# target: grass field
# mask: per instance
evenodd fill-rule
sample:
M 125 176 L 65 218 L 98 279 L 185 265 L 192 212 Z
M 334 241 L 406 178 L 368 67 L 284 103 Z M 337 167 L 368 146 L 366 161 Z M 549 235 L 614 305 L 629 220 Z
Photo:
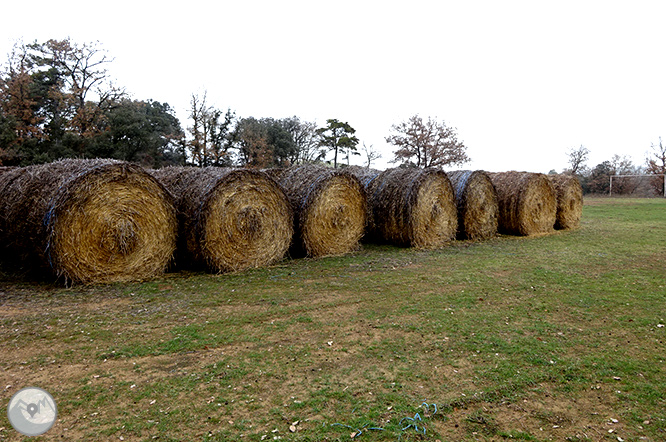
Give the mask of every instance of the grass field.
M 443 250 L 428 252 L 368 245 L 350 257 L 285 261 L 276 266 L 232 275 L 170 274 L 159 280 L 140 284 L 63 288 L 0 277 L 0 392 L 3 410 L 18 389 L 33 385 L 50 391 L 58 405 L 58 421 L 48 433 L 32 440 L 243 441 L 470 441 L 475 440 L 666 441 L 666 199 L 587 199 L 581 229 L 532 238 L 502 236 L 481 243 L 457 242 Z M 0 415 L 0 440 L 20 440 L 3 411 Z

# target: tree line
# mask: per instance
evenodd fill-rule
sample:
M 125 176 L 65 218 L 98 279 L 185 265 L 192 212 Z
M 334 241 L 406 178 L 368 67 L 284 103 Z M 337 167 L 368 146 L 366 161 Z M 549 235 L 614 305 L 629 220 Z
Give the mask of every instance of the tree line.
M 593 167 L 588 167 L 587 162 L 591 151 L 582 145 L 567 152 L 569 166 L 563 173 L 576 175 L 580 181 L 585 194 L 610 194 L 610 176 L 619 177 L 613 180 L 613 194 L 622 194 L 646 196 L 664 196 L 664 180 L 666 173 L 666 144 L 659 138 L 659 143 L 652 143 L 651 148 L 647 154 L 644 165 L 635 165 L 628 156 L 613 155 L 611 159 L 602 162 Z M 626 175 L 657 175 L 654 177 L 620 177 Z
M 373 147 L 361 142 L 351 124 L 335 119 L 328 119 L 323 127 L 295 116 L 281 119 L 271 118 L 239 117 L 230 109 L 219 109 L 209 103 L 205 92 L 191 95 L 188 120 L 185 130 L 167 102 L 132 99 L 125 89 L 114 84 L 108 71 L 113 59 L 98 43 L 81 44 L 65 39 L 29 44 L 17 43 L 0 71 L 0 165 L 9 166 L 42 163 L 70 157 L 84 158 L 103 157 L 136 162 L 148 167 L 161 167 L 169 165 L 218 166 L 238 166 L 258 168 L 279 167 L 310 162 L 330 163 L 334 167 L 349 165 L 353 156 L 365 155 L 364 162 L 368 168 L 381 156 Z M 396 147 L 392 162 L 405 167 L 426 167 L 462 164 L 468 160 L 464 144 L 458 140 L 456 131 L 444 122 L 415 115 L 407 121 L 391 126 L 392 134 L 385 139 Z

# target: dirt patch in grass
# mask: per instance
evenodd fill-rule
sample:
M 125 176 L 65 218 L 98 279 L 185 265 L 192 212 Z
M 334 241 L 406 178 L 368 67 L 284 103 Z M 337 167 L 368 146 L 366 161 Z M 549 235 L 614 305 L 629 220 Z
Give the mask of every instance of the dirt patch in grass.
M 508 439 L 531 440 L 561 440 L 574 441 L 621 440 L 652 440 L 644 429 L 652 423 L 647 417 L 645 422 L 637 423 L 623 413 L 627 411 L 618 410 L 618 402 L 616 393 L 608 388 L 594 387 L 575 395 L 564 395 L 549 391 L 548 385 L 541 385 L 538 392 L 531 392 L 514 401 L 504 400 L 493 402 L 476 401 L 456 406 L 450 410 L 432 418 L 431 423 L 432 427 L 443 440 L 504 440 Z

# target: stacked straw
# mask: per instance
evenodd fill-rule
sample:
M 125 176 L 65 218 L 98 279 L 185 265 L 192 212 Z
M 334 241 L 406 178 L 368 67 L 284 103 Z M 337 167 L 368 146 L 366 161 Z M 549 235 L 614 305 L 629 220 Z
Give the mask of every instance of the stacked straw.
M 113 160 L 63 160 L 52 163 L 13 169 L 0 175 L 0 241 L 4 246 L 3 257 L 29 269 L 47 268 L 67 282 L 100 283 L 148 279 L 156 276 L 165 270 L 171 259 L 176 245 L 177 223 L 172 197 L 157 181 L 138 166 Z
M 570 175 L 560 175 L 547 175 L 553 185 L 557 196 L 557 212 L 555 226 L 556 229 L 573 229 L 579 226 L 580 220 L 582 216 L 583 202 L 583 193 L 581 185 L 577 177 Z
M 371 240 L 403 246 L 422 248 L 437 248 L 443 246 L 455 238 L 458 223 L 453 189 L 447 176 L 443 171 L 436 169 L 395 168 L 381 172 L 353 167 L 350 171 L 358 176 L 365 189 L 371 213 L 368 232 Z
M 457 205 L 458 219 L 458 232 L 457 237 L 460 239 L 481 240 L 492 237 L 498 232 L 498 220 L 499 204 L 496 190 L 488 174 L 480 170 L 475 171 L 462 170 L 447 173 L 454 190 Z
M 544 174 L 512 171 L 489 174 L 497 192 L 499 205 L 499 230 L 505 233 L 526 236 L 549 232 L 553 230 L 555 222 L 557 209 L 557 200 L 554 188 L 549 179 Z
M 286 192 L 294 212 L 296 240 L 294 246 L 294 253 L 315 257 L 345 254 L 357 249 L 365 228 L 367 217 L 367 200 L 362 187 L 357 178 L 346 172 L 313 165 L 302 165 L 271 173 Z
M 498 232 L 525 236 L 578 227 L 583 207 L 582 187 L 576 177 L 511 171 L 499 173 L 461 170 L 446 174 L 442 170 L 398 168 L 379 171 L 355 166 L 340 170 L 311 165 L 264 171 L 242 169 L 171 167 L 147 172 L 138 166 L 118 160 L 65 160 L 22 168 L 0 167 L 0 256 L 6 263 L 30 270 L 46 268 L 66 282 L 103 283 L 150 279 L 168 268 L 177 249 L 177 265 L 186 268 L 207 268 L 221 273 L 268 265 L 282 258 L 292 245 L 295 253 L 315 257 L 346 254 L 356 249 L 367 228 L 366 240 L 429 249 L 441 247 L 456 238 L 476 240 L 491 238 Z
M 266 174 L 257 170 L 243 169 L 176 167 L 168 167 L 150 172 L 173 193 L 176 199 L 181 234 L 179 240 L 177 262 L 179 266 L 193 268 L 204 266 L 216 272 L 238 271 L 270 264 L 282 258 L 288 249 L 293 235 L 293 217 L 291 207 L 285 194 L 275 181 Z

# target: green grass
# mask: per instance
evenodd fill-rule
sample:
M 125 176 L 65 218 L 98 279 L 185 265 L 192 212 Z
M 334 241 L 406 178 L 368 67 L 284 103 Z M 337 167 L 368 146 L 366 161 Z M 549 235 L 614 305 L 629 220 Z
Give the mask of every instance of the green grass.
M 287 260 L 273 267 L 227 275 L 180 273 L 142 284 L 63 288 L 23 281 L 0 276 L 0 387 L 5 405 L 16 390 L 33 384 L 51 391 L 59 407 L 57 425 L 40 439 L 98 440 L 99 434 L 112 440 L 257 440 L 330 441 L 363 440 L 371 441 L 552 440 L 663 440 L 666 436 L 666 326 L 666 235 L 666 200 L 588 199 L 580 229 L 532 238 L 501 236 L 485 242 L 457 242 L 440 251 L 425 251 L 370 245 L 350 256 L 312 260 Z M 0 439 L 19 440 L 3 413 L 0 418 Z

